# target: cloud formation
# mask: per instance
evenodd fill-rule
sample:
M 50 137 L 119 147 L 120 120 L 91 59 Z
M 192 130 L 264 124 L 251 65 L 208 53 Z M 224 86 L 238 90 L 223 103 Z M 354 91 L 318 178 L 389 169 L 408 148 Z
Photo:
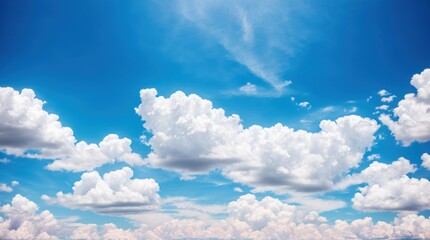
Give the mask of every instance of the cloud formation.
M 44 211 L 39 214 L 37 213 L 38 207 L 35 203 L 18 194 L 12 199 L 11 204 L 7 204 L 0 207 L 0 212 L 8 218 L 4 221 L 0 216 L 0 239 L 33 239 L 48 240 L 59 239 L 57 236 L 59 235 L 60 225 L 56 218 L 48 211 Z
M 51 170 L 83 171 L 90 170 L 108 163 L 112 163 L 116 161 L 122 161 L 132 165 L 138 165 L 142 164 L 142 158 L 131 150 L 131 140 L 127 138 L 119 138 L 118 135 L 112 134 L 108 135 L 98 144 L 88 144 L 83 141 L 77 143 L 71 128 L 63 127 L 57 115 L 46 112 L 43 108 L 44 102 L 37 98 L 33 90 L 29 89 L 24 89 L 20 92 L 8 87 L 0 87 L 0 114 L 3 118 L 0 122 L 0 150 L 7 154 L 30 158 L 47 159 L 51 159 L 55 161 L 47 167 Z
M 406 158 L 400 158 L 390 164 L 381 163 L 376 161 L 371 163 L 366 169 L 357 174 L 349 175 L 335 187 L 339 189 L 343 189 L 349 186 L 364 183 L 368 184 L 366 186 L 359 188 L 359 192 L 355 194 L 352 200 L 353 204 L 353 208 L 364 211 L 418 211 L 430 209 L 430 198 L 428 197 L 430 193 L 430 182 L 424 178 L 419 179 L 415 178 L 410 178 L 406 174 L 416 172 L 416 167 L 410 163 Z
M 158 97 L 156 89 L 144 89 L 140 91 L 141 103 L 136 110 L 144 122 L 143 127 L 153 135 L 148 142 L 152 150 L 146 160 L 151 166 L 172 170 L 189 177 L 195 174 L 202 174 L 214 169 L 221 169 L 223 174 L 234 181 L 249 185 L 259 189 L 283 192 L 291 191 L 304 192 L 314 192 L 328 190 L 333 186 L 333 180 L 353 167 L 357 167 L 365 151 L 371 147 L 375 138 L 374 134 L 379 126 L 374 120 L 353 115 L 339 118 L 335 121 L 324 120 L 320 124 L 321 132 L 312 133 L 301 130 L 296 131 L 280 124 L 267 128 L 256 125 L 246 128 L 241 125 L 239 115 L 226 116 L 224 110 L 220 108 L 213 108 L 212 103 L 193 94 L 187 96 L 182 92 L 178 91 L 168 98 Z
M 160 198 L 158 194 L 159 188 L 158 184 L 152 179 L 131 179 L 133 172 L 130 168 L 124 167 L 122 169 L 106 173 L 101 177 L 97 171 L 82 173 L 81 180 L 74 183 L 73 192 L 69 193 L 58 192 L 54 199 L 43 194 L 42 199 L 49 203 L 56 203 L 72 209 L 90 210 L 97 213 L 111 215 L 128 215 L 141 213 L 145 211 L 152 210 L 158 208 Z
M 421 157 L 422 163 L 421 165 L 425 168 L 429 170 L 430 170 L 430 154 L 426 153 L 423 153 Z
M 411 93 L 405 95 L 403 99 L 399 102 L 397 107 L 394 110 L 394 120 L 390 115 L 382 114 L 379 118 L 392 132 L 397 141 L 400 141 L 404 146 L 408 146 L 413 142 L 426 142 L 430 140 L 430 69 L 426 69 L 420 74 L 415 74 L 412 78 L 411 83 L 417 90 L 417 94 Z
M 228 208 L 228 217 L 210 222 L 190 219 L 172 219 L 152 227 L 143 224 L 134 229 L 122 229 L 111 223 L 104 224 L 99 226 L 95 224 L 69 223 L 57 220 L 48 210 L 37 215 L 38 207 L 35 203 L 20 195 L 16 195 L 11 203 L 0 207 L 0 211 L 6 216 L 6 220 L 0 218 L 0 238 L 5 239 L 63 239 L 67 236 L 71 239 L 127 239 L 131 240 L 140 239 L 182 239 L 186 238 L 211 239 L 380 239 L 429 238 L 430 219 L 413 213 L 398 214 L 392 223 L 380 221 L 375 224 L 369 216 L 349 222 L 337 219 L 334 224 L 328 224 L 326 219 L 315 212 L 304 214 L 298 212 L 295 206 L 286 204 L 275 198 L 268 197 L 258 200 L 254 195 L 248 194 L 240 197 L 236 200 L 229 203 Z

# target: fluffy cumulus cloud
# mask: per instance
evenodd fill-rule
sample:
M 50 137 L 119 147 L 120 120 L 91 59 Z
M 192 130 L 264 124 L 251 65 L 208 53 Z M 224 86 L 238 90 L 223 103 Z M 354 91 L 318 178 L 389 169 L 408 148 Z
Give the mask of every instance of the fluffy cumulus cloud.
M 119 138 L 119 136 L 115 134 L 109 134 L 98 144 L 88 144 L 83 141 L 77 143 L 73 152 L 49 164 L 47 168 L 51 170 L 58 170 L 81 171 L 90 170 L 108 163 L 113 163 L 116 161 L 125 162 L 131 165 L 142 165 L 143 161 L 140 155 L 132 152 L 131 147 L 131 140 L 127 138 Z
M 189 219 L 172 219 L 151 227 L 143 224 L 134 229 L 122 229 L 111 223 L 104 224 L 99 226 L 95 224 L 68 223 L 64 221 L 57 220 L 48 210 L 38 214 L 38 207 L 35 203 L 20 195 L 16 195 L 11 203 L 0 207 L 0 211 L 6 216 L 6 220 L 0 218 L 0 238 L 5 239 L 62 239 L 66 238 L 75 239 L 125 239 L 129 240 L 144 239 L 270 239 L 380 239 L 430 238 L 430 219 L 411 213 L 399 214 L 392 223 L 382 222 L 374 223 L 370 217 L 355 220 L 351 222 L 336 220 L 334 224 L 328 224 L 326 219 L 315 212 L 304 214 L 300 213 L 295 206 L 286 204 L 275 198 L 267 197 L 259 200 L 253 195 L 247 194 L 234 201 L 230 202 L 227 210 L 228 214 L 227 218 L 210 221 L 205 221 Z
M 416 172 L 416 167 L 405 158 L 401 158 L 389 164 L 374 162 L 360 173 L 347 176 L 337 187 L 341 189 L 345 188 L 349 186 L 363 183 L 367 183 L 366 186 L 359 188 L 359 192 L 357 192 L 352 200 L 354 209 L 366 211 L 417 211 L 430 209 L 430 181 L 424 178 L 419 179 L 415 178 L 410 178 L 406 174 Z
M 349 222 L 338 220 L 332 225 L 326 224 L 327 220 L 314 211 L 303 217 L 299 217 L 294 206 L 287 205 L 274 198 L 266 197 L 260 201 L 256 199 L 254 195 L 245 195 L 229 204 L 229 214 L 227 218 L 210 223 L 191 219 L 174 219 L 151 228 L 143 224 L 135 230 L 126 230 L 118 228 L 112 224 L 105 224 L 98 234 L 93 227 L 91 234 L 106 239 L 118 238 L 123 239 L 377 239 L 426 238 L 430 237 L 429 227 L 430 219 L 414 214 L 402 214 L 397 216 L 392 223 L 382 222 L 373 223 L 370 217 Z
M 421 158 L 422 162 L 422 166 L 427 169 L 430 170 L 430 154 L 426 153 L 425 153 L 423 154 L 422 154 Z
M 66 207 L 74 209 L 90 210 L 101 214 L 116 215 L 127 215 L 141 213 L 145 211 L 152 210 L 157 208 L 160 200 L 158 195 L 159 187 L 157 183 L 152 179 L 131 179 L 133 172 L 129 167 L 124 168 L 104 174 L 102 178 L 97 171 L 82 173 L 81 180 L 74 183 L 73 192 L 69 193 L 58 192 L 54 198 L 43 195 L 42 198 L 49 203 L 57 203 Z
M 45 102 L 36 98 L 33 90 L 29 89 L 24 89 L 20 92 L 8 87 L 4 88 L 0 88 L 0 114 L 2 117 L 0 124 L 0 149 L 9 154 L 24 155 L 26 151 L 30 149 L 35 150 L 39 150 L 41 157 L 57 157 L 73 150 L 73 145 L 76 140 L 73 135 L 73 131 L 70 128 L 62 126 L 57 115 L 48 113 L 42 109 Z
M 11 187 L 4 183 L 0 183 L 0 192 L 12 192 L 13 190 Z
M 48 211 L 44 211 L 39 214 L 37 213 L 38 207 L 35 203 L 18 194 L 12 199 L 11 204 L 7 204 L 0 207 L 0 212 L 6 216 L 7 220 L 0 219 L 0 239 L 60 239 L 56 236 L 59 235 L 60 225 L 59 221 Z
M 5 152 L 7 154 L 33 158 L 50 159 L 56 160 L 47 167 L 52 170 L 61 170 L 78 171 L 91 170 L 104 164 L 116 161 L 123 161 L 129 164 L 141 164 L 143 159 L 137 154 L 131 152 L 131 140 L 124 138 L 120 139 L 117 135 L 113 134 L 108 135 L 98 144 L 88 144 L 82 141 L 77 143 L 72 130 L 67 127 L 63 127 L 57 115 L 46 112 L 43 108 L 45 102 L 37 98 L 33 90 L 29 89 L 24 89 L 20 92 L 8 87 L 0 87 L 0 114 L 3 118 L 0 122 L 0 151 Z
M 397 107 L 394 110 L 394 118 L 388 115 L 382 114 L 379 119 L 388 127 L 395 136 L 396 140 L 401 141 L 404 146 L 409 146 L 413 141 L 422 142 L 426 142 L 430 140 L 430 69 L 426 69 L 420 74 L 415 74 L 412 78 L 411 83 L 417 90 L 417 94 L 411 93 L 405 95 L 403 99 L 399 102 Z
M 145 89 L 140 91 L 141 103 L 136 110 L 144 122 L 143 127 L 152 134 L 148 142 L 152 150 L 146 160 L 152 167 L 158 167 L 176 171 L 185 176 L 204 173 L 216 168 L 220 168 L 225 176 L 235 181 L 261 189 L 283 192 L 287 191 L 310 192 L 327 190 L 331 188 L 335 179 L 353 167 L 357 167 L 365 151 L 372 146 L 375 132 L 379 127 L 376 121 L 354 115 L 342 117 L 334 121 L 325 120 L 320 123 L 321 131 L 316 133 L 307 132 L 302 130 L 295 130 L 280 124 L 267 128 L 256 125 L 247 128 L 243 128 L 238 115 L 226 116 L 223 109 L 214 108 L 211 102 L 193 94 L 188 96 L 179 91 L 166 98 L 158 96 L 156 89 Z

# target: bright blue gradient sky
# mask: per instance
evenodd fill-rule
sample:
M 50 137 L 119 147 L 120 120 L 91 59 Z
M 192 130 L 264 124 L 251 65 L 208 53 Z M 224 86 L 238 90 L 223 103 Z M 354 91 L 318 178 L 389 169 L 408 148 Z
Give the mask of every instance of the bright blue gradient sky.
M 429 182 L 430 170 L 422 165 L 422 155 L 430 150 L 430 125 L 426 118 L 427 110 L 418 123 L 424 136 L 421 140 L 413 139 L 409 145 L 380 119 L 381 114 L 388 114 L 396 122 L 399 115 L 393 117 L 393 111 L 405 94 L 418 92 L 410 82 L 414 74 L 421 74 L 428 81 L 423 71 L 430 66 L 430 3 L 426 1 L 271 1 L 265 2 L 249 1 L 99 1 L 1 1 L 0 6 L 0 88 L 10 87 L 19 92 L 25 88 L 33 89 L 38 99 L 46 101 L 42 110 L 57 115 L 63 127 L 70 127 L 76 140 L 98 144 L 108 133 L 130 139 L 132 152 L 140 155 L 143 165 L 115 162 L 76 171 L 69 169 L 46 169 L 56 157 L 37 157 L 33 159 L 24 154 L 14 154 L 7 150 L 15 136 L 7 135 L 8 125 L 0 126 L 0 159 L 8 159 L 0 164 L 0 182 L 12 191 L 0 191 L 0 205 L 8 204 L 18 193 L 36 203 L 41 210 L 49 210 L 60 221 L 101 225 L 113 222 L 117 227 L 134 229 L 149 218 L 210 219 L 214 221 L 228 217 L 227 204 L 248 193 L 255 194 L 258 200 L 270 196 L 306 211 L 312 210 L 304 199 L 319 199 L 328 205 L 316 211 L 333 225 L 337 219 L 349 221 L 370 216 L 374 222 L 383 221 L 391 223 L 398 213 L 405 214 L 400 204 L 392 209 L 356 208 L 351 201 L 362 186 L 373 185 L 368 179 L 340 190 L 335 187 L 353 173 L 359 174 L 374 161 L 389 165 L 401 157 L 406 158 L 417 170 L 408 172 L 407 177 Z M 237 113 L 245 130 L 254 124 L 268 129 L 278 123 L 293 129 L 316 133 L 322 120 L 335 120 L 352 114 L 374 120 L 380 127 L 369 134 L 376 138 L 360 152 L 358 164 L 343 171 L 329 180 L 335 185 L 322 191 L 307 192 L 288 182 L 288 190 L 277 191 L 279 186 L 270 186 L 265 190 L 254 191 L 261 184 L 232 177 L 226 172 L 240 171 L 227 163 L 196 173 L 191 165 L 200 160 L 199 149 L 190 141 L 190 149 L 196 149 L 196 155 L 186 151 L 187 160 L 176 158 L 183 148 L 154 151 L 154 143 L 142 144 L 141 136 L 151 139 L 157 130 L 142 126 L 141 114 L 136 114 L 135 108 L 144 103 L 139 96 L 139 90 L 153 88 L 167 100 L 174 92 L 181 91 L 186 95 L 195 94 L 212 102 L 213 108 L 223 108 L 226 117 Z M 69 193 L 84 172 L 94 170 L 101 175 L 129 166 L 137 179 L 153 178 L 158 185 L 160 200 L 155 210 L 115 216 L 55 202 L 56 192 Z M 414 202 L 408 202 L 410 210 L 425 217 L 430 215 L 430 200 L 427 194 L 419 208 Z M 25 146 L 25 153 L 44 151 L 30 145 Z M 149 160 L 148 153 L 157 153 L 160 160 Z M 381 98 L 396 95 L 391 102 L 381 102 Z M 163 119 L 151 119 L 154 125 L 165 123 Z M 326 167 L 336 157 L 328 153 Z M 266 168 L 272 164 L 259 155 Z M 7 101 L 3 98 L 0 108 L 7 109 Z M 428 192 L 428 186 L 423 183 L 424 189 L 410 190 Z M 377 111 L 377 107 L 385 104 L 388 109 Z M 382 90 L 389 92 L 384 97 L 377 94 Z M 379 158 L 367 159 L 371 154 L 379 154 Z M 1 215 L 5 220 L 10 216 L 3 210 Z M 7 115 L 0 115 L 0 121 L 6 122 Z M 430 103 L 423 100 L 424 107 L 429 107 Z M 185 138 L 179 141 L 186 144 L 189 139 Z M 406 135 L 416 129 L 406 130 Z M 181 172 L 175 168 L 181 164 Z M 162 152 L 167 156 L 163 161 Z

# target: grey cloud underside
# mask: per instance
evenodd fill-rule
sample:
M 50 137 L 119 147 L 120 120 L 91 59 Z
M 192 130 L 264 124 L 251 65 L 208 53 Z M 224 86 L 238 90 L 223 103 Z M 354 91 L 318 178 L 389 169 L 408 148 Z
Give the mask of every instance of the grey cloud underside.
M 160 167 L 166 167 L 178 170 L 179 171 L 205 172 L 209 169 L 213 169 L 220 168 L 225 164 L 232 164 L 240 162 L 240 160 L 231 158 L 232 159 L 223 159 L 221 160 L 213 158 L 207 158 L 203 157 L 197 158 L 189 157 L 191 158 L 178 158 L 170 159 L 168 158 L 160 164 Z
M 30 148 L 34 149 L 41 148 L 45 148 L 54 149 L 60 147 L 61 145 L 60 143 L 44 141 L 44 140 L 40 138 L 40 133 L 36 132 L 31 129 L 23 127 L 12 126 L 6 125 L 0 123 L 0 148 L 4 147 L 9 148 Z

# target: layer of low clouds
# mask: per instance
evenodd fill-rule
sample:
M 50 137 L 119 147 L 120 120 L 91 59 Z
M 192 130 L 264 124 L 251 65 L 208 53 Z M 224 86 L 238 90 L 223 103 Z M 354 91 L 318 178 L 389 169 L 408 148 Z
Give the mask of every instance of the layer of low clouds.
M 411 84 L 417 89 L 417 93 L 407 93 L 404 97 L 398 104 L 398 105 L 394 110 L 394 117 L 384 114 L 382 114 L 379 118 L 391 131 L 396 139 L 402 143 L 402 145 L 407 146 L 416 141 L 419 142 L 426 142 L 430 140 L 430 69 L 426 69 L 420 74 L 416 74 L 412 77 Z
M 98 144 L 89 144 L 83 141 L 77 142 L 74 136 L 71 128 L 63 127 L 57 115 L 46 112 L 43 108 L 45 102 L 37 98 L 33 89 L 24 89 L 20 92 L 8 87 L 0 87 L 0 114 L 3 118 L 0 122 L 0 151 L 5 152 L 7 154 L 23 157 L 45 159 L 51 159 L 55 161 L 48 166 L 48 169 L 53 170 L 81 171 L 90 170 L 108 163 L 112 163 L 116 161 L 122 161 L 132 165 L 140 165 L 143 163 L 142 158 L 131 150 L 131 140 L 127 138 L 120 138 L 115 134 L 109 134 Z M 9 161 L 5 160 L 1 162 L 7 163 Z
M 0 238 L 5 239 L 63 239 L 67 236 L 71 239 L 174 239 L 180 238 L 217 239 L 348 239 L 380 239 L 430 238 L 430 234 L 428 230 L 430 219 L 413 213 L 405 213 L 397 215 L 393 222 L 389 223 L 381 221 L 374 223 L 370 217 L 355 220 L 351 222 L 337 220 L 332 224 L 327 224 L 327 220 L 316 212 L 311 212 L 304 214 L 297 212 L 296 207 L 282 202 L 276 198 L 268 197 L 258 200 L 254 195 L 246 194 L 228 204 L 228 217 L 211 222 L 189 219 L 173 219 L 152 227 L 143 224 L 134 229 L 122 229 L 111 223 L 100 225 L 92 224 L 70 223 L 56 219 L 49 211 L 38 212 L 39 207 L 35 203 L 20 195 L 14 197 L 11 204 L 7 204 L 0 207 L 0 212 L 5 215 L 6 219 L 0 218 Z
M 136 110 L 144 122 L 143 127 L 153 135 L 148 142 L 152 150 L 146 160 L 152 167 L 158 167 L 175 171 L 187 177 L 197 174 L 203 174 L 214 169 L 221 169 L 224 176 L 234 181 L 254 187 L 277 192 L 314 192 L 330 190 L 333 185 L 334 179 L 347 172 L 350 168 L 357 167 L 366 151 L 372 147 L 375 138 L 374 134 L 379 127 L 375 120 L 352 115 L 339 118 L 335 121 L 324 120 L 320 124 L 321 131 L 316 133 L 307 132 L 302 130 L 295 130 L 280 124 L 267 128 L 255 125 L 248 128 L 244 128 L 238 115 L 226 116 L 224 110 L 220 108 L 214 108 L 209 100 L 205 100 L 194 94 L 188 96 L 179 91 L 166 98 L 158 96 L 156 89 L 145 89 L 140 91 L 141 103 Z
M 56 203 L 72 209 L 90 210 L 97 213 L 111 215 L 123 215 L 137 214 L 158 208 L 160 202 L 160 198 L 158 194 L 159 186 L 153 179 L 131 179 L 133 172 L 130 168 L 126 167 L 122 169 L 106 173 L 101 177 L 97 171 L 88 172 L 81 175 L 81 180 L 74 183 L 72 193 L 57 192 L 56 197 L 50 197 L 43 194 L 42 199 L 49 203 Z

